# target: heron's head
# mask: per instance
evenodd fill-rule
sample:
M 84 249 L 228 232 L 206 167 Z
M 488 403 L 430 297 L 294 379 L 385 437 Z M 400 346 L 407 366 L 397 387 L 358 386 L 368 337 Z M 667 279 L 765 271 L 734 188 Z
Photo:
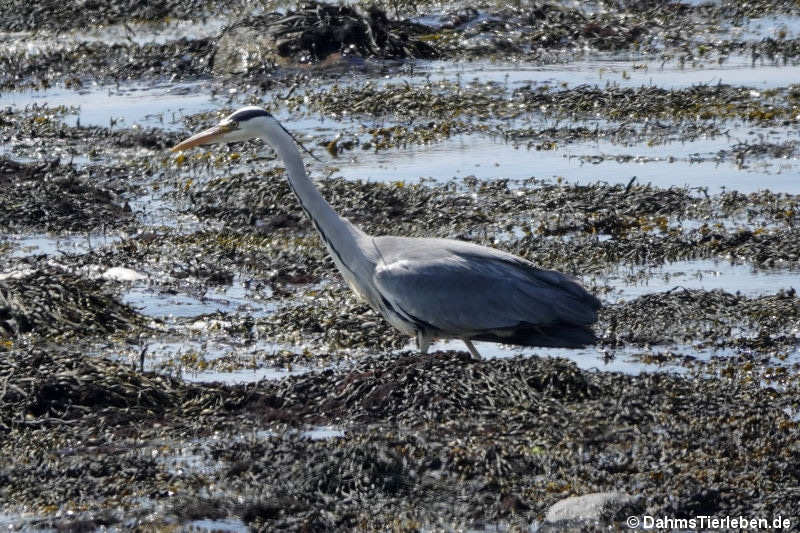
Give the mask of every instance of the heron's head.
M 236 111 L 224 119 L 217 125 L 191 136 L 173 147 L 171 151 L 182 151 L 198 146 L 219 143 L 226 143 L 244 141 L 260 136 L 258 133 L 280 125 L 269 113 L 260 107 L 248 106 Z

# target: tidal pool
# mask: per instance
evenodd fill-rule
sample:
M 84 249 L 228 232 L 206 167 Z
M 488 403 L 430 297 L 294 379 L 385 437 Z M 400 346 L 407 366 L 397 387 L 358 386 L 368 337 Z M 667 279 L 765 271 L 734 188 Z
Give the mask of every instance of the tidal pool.
M 12 244 L 14 248 L 12 252 L 12 257 L 24 257 L 34 255 L 58 256 L 65 254 L 83 254 L 98 248 L 112 245 L 120 240 L 121 236 L 112 234 L 88 233 L 83 235 L 60 235 L 48 234 L 4 235 L 3 238 Z
M 623 57 L 615 54 L 583 60 L 570 60 L 566 55 L 561 61 L 556 55 L 551 63 L 539 65 L 481 61 L 419 61 L 405 78 L 410 83 L 418 83 L 429 80 L 436 81 L 442 80 L 447 81 L 460 80 L 465 83 L 475 80 L 505 84 L 511 89 L 524 85 L 546 85 L 554 87 L 574 87 L 582 85 L 632 87 L 653 86 L 674 90 L 689 88 L 695 85 L 714 85 L 718 84 L 741 85 L 758 89 L 767 89 L 785 86 L 792 83 L 800 77 L 800 65 L 790 65 L 753 63 L 749 57 L 733 56 L 720 63 L 709 59 L 695 66 L 673 62 L 664 63 L 659 59 L 644 55 L 630 55 Z M 383 80 L 387 83 L 396 83 L 398 78 L 393 77 Z
M 41 90 L 27 90 L 0 93 L 0 108 L 8 106 L 19 109 L 32 105 L 79 107 L 78 111 L 65 116 L 64 121 L 68 126 L 131 127 L 137 125 L 145 127 L 156 127 L 168 130 L 182 129 L 184 115 L 205 111 L 224 100 L 223 95 L 217 96 L 210 91 L 212 84 L 208 81 L 180 83 L 129 83 L 116 86 L 102 86 L 73 90 L 57 87 Z
M 766 189 L 800 195 L 800 161 L 796 159 L 755 159 L 745 167 L 738 166 L 734 160 L 716 162 L 714 158 L 720 150 L 730 149 L 735 142 L 724 138 L 669 142 L 659 146 L 621 145 L 608 141 L 554 142 L 554 149 L 537 150 L 523 141 L 506 141 L 501 139 L 474 135 L 461 135 L 427 146 L 412 146 L 375 153 L 359 152 L 344 154 L 342 159 L 350 159 L 338 163 L 334 176 L 371 181 L 402 181 L 413 183 L 422 178 L 440 182 L 471 176 L 481 179 L 505 178 L 514 180 L 535 177 L 585 184 L 600 181 L 616 184 L 626 184 L 635 176 L 639 182 L 666 188 L 673 186 L 707 187 L 710 194 L 726 190 L 735 190 L 745 193 Z
M 707 260 L 691 260 L 666 263 L 658 266 L 642 267 L 623 267 L 611 275 L 586 279 L 592 283 L 610 286 L 612 291 L 604 298 L 616 301 L 633 299 L 646 294 L 679 289 L 725 290 L 731 292 L 737 292 L 750 297 L 757 297 L 775 293 L 781 290 L 800 290 L 800 270 L 786 269 L 757 269 L 745 264 L 731 264 L 723 261 Z

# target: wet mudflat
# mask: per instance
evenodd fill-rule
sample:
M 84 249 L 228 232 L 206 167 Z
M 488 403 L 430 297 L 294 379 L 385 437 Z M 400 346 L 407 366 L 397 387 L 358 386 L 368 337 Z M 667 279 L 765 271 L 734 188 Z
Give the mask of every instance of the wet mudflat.
M 628 515 L 784 517 L 800 525 L 800 439 L 800 233 L 799 121 L 800 11 L 792 2 L 630 2 L 430 5 L 426 2 L 347 7 L 261 3 L 257 6 L 201 1 L 126 4 L 97 11 L 90 5 L 19 3 L 0 22 L 0 331 L 0 524 L 11 528 L 79 531 L 106 528 L 233 530 L 534 530 L 560 526 L 545 521 L 551 506 L 572 496 L 618 491 L 618 505 L 581 528 L 620 527 Z M 306 164 L 335 209 L 370 233 L 450 237 L 497 247 L 576 276 L 603 300 L 596 347 L 578 350 L 517 348 L 478 342 L 485 361 L 472 361 L 458 342 L 438 342 L 427 358 L 350 292 L 287 186 L 281 162 L 258 141 L 173 156 L 166 148 L 246 103 L 265 106 L 320 158 Z

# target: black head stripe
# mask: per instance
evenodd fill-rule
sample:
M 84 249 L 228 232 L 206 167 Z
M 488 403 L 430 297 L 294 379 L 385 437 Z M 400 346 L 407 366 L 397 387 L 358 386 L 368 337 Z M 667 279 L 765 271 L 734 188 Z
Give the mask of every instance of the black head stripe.
M 286 129 L 282 124 L 278 123 L 278 124 L 285 133 L 291 137 L 294 142 L 305 152 L 318 161 L 322 161 L 295 138 L 293 134 Z
M 234 113 L 229 117 L 231 121 L 241 122 L 249 120 L 253 118 L 260 117 L 272 117 L 269 113 L 262 109 L 254 108 L 252 109 L 243 109 L 238 111 Z

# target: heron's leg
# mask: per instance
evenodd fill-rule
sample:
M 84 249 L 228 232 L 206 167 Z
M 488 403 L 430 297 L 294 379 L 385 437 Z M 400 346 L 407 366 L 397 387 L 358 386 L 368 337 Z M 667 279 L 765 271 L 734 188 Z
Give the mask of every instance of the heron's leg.
M 430 346 L 432 341 L 432 337 L 430 335 L 426 335 L 422 330 L 417 330 L 417 341 L 418 349 L 422 355 L 426 355 Z
M 470 339 L 464 338 L 466 339 L 462 339 L 465 344 L 470 352 L 474 360 L 482 360 L 482 358 Z

